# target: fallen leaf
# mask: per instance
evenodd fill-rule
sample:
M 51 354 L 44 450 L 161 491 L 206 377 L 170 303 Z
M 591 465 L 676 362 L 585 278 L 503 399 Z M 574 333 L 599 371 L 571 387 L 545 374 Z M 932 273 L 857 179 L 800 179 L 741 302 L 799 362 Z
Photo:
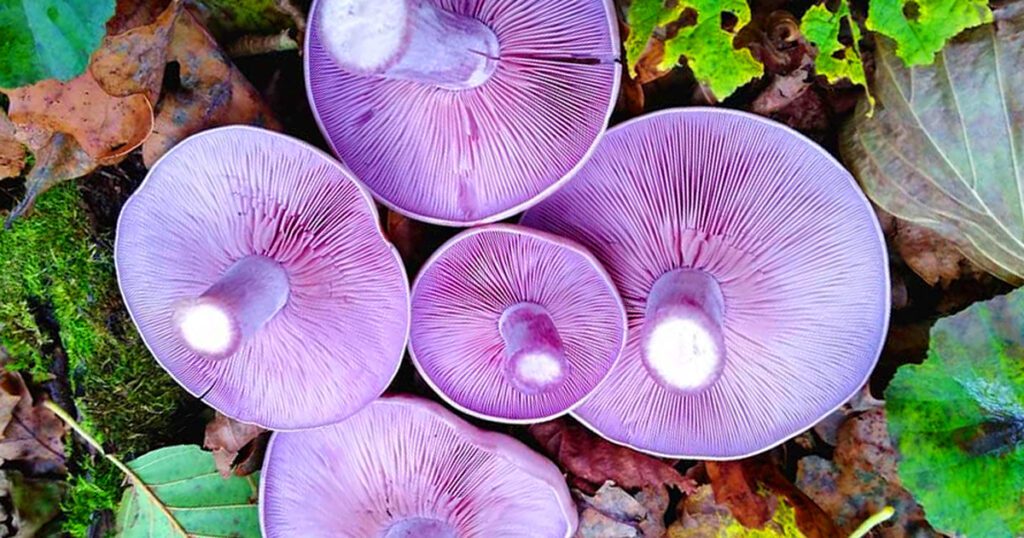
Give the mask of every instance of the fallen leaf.
M 12 138 L 4 138 L 0 137 L 0 179 L 19 176 L 24 166 L 27 155 L 27 151 L 24 145 Z
M 724 462 L 706 462 L 706 467 L 714 492 L 716 502 L 727 506 L 735 519 L 748 528 L 762 528 L 774 518 L 780 501 L 795 510 L 795 521 L 801 533 L 809 538 L 829 538 L 837 536 L 837 531 L 830 517 L 805 494 L 799 490 L 783 476 L 779 468 L 764 457 L 756 457 L 744 460 Z
M 641 536 L 636 528 L 616 520 L 594 508 L 588 507 L 581 510 L 577 531 L 574 538 L 637 538 Z
M 34 405 L 32 397 L 24 381 L 18 373 L 4 371 L 0 376 L 0 418 L 7 422 L 0 422 L 0 464 L 9 461 L 21 462 L 31 467 L 33 474 L 65 473 L 65 459 L 63 438 L 68 429 L 63 421 L 52 412 L 41 405 Z
M 868 29 L 893 39 L 897 45 L 896 54 L 908 65 L 924 65 L 933 63 L 936 55 L 950 39 L 968 28 L 992 21 L 993 16 L 986 0 L 874 0 L 868 4 L 868 17 L 865 23 Z
M 191 134 L 213 127 L 232 124 L 248 124 L 271 129 L 281 128 L 258 93 L 219 48 L 216 42 L 189 12 L 185 10 L 175 22 L 167 59 L 179 67 L 178 87 L 166 91 L 160 102 L 152 136 L 143 144 L 143 156 L 146 166 L 150 166 L 171 147 Z
M 204 448 L 212 451 L 217 469 L 224 478 L 231 475 L 237 457 L 244 447 L 252 442 L 265 430 L 255 425 L 243 423 L 237 421 L 217 412 L 213 420 L 207 424 L 205 431 Z
M 841 0 L 835 4 L 836 10 L 831 12 L 824 4 L 814 5 L 805 13 L 801 22 L 800 29 L 807 40 L 815 44 L 818 51 L 815 60 L 815 72 L 833 85 L 845 79 L 853 84 L 862 86 L 865 90 L 869 104 L 867 114 L 872 115 L 875 101 L 869 90 L 860 50 L 861 31 L 857 23 L 853 18 L 847 0 Z M 845 44 L 839 40 L 844 26 L 849 33 L 850 45 Z
M 693 481 L 684 477 L 672 466 L 658 459 L 609 442 L 591 433 L 575 422 L 563 418 L 557 420 L 531 425 L 530 432 L 550 456 L 569 473 L 596 486 L 610 480 L 621 487 L 636 488 L 653 485 L 674 487 L 684 492 L 692 491 L 695 486 Z
M 0 475 L 0 521 L 12 534 L 3 534 L 7 538 L 31 538 L 35 536 L 44 536 L 36 533 L 60 514 L 60 502 L 66 488 L 66 483 L 60 480 L 27 478 L 17 471 L 3 471 Z M 9 514 L 4 512 L 10 510 Z
M 927 524 L 923 510 L 903 487 L 897 475 L 898 454 L 893 447 L 886 429 L 885 412 L 883 408 L 874 408 L 848 416 L 839 429 L 837 446 L 833 462 L 814 455 L 802 458 L 798 464 L 797 486 L 806 493 L 824 510 L 830 515 L 843 535 L 848 535 L 864 521 L 887 506 L 895 507 L 895 516 L 884 526 L 876 529 L 876 535 L 885 538 L 921 538 L 942 536 Z
M 83 176 L 93 171 L 99 166 L 78 144 L 72 136 L 61 133 L 52 135 L 41 148 L 34 150 L 36 162 L 25 179 L 26 193 L 20 202 L 9 213 L 6 222 L 8 227 L 13 220 L 29 211 L 36 198 L 48 189 L 62 182 Z
M 680 516 L 668 527 L 667 538 L 804 538 L 797 525 L 795 510 L 784 501 L 772 498 L 773 516 L 759 529 L 751 529 L 744 526 L 734 518 L 728 507 L 717 502 L 711 485 L 702 485 L 680 502 L 677 512 Z
M 897 220 L 897 230 L 890 242 L 910 269 L 930 285 L 945 288 L 963 276 L 978 277 L 984 272 L 972 263 L 952 241 L 944 238 L 935 231 L 907 221 Z
M 603 484 L 592 497 L 574 489 L 574 494 L 583 508 L 580 526 L 576 536 L 592 538 L 612 538 L 622 536 L 632 536 L 648 538 L 662 538 L 665 533 L 664 517 L 668 507 L 669 501 L 667 490 L 662 486 L 646 486 L 639 492 L 633 495 L 607 481 Z
M 142 93 L 153 103 L 158 102 L 168 56 L 168 49 L 174 26 L 183 8 L 180 0 L 174 0 L 152 21 L 116 34 L 112 33 L 105 38 L 100 48 L 93 56 L 89 70 L 99 85 L 112 96 L 129 96 Z M 146 15 L 135 13 L 133 17 L 147 19 Z
M 850 416 L 869 410 L 881 408 L 885 403 L 873 397 L 870 391 L 870 384 L 865 384 L 859 391 L 838 409 L 814 426 L 814 432 L 831 446 L 837 446 L 840 428 Z
M 78 144 L 92 160 L 102 164 L 110 164 L 118 161 L 141 144 L 149 135 L 153 126 L 153 112 L 149 101 L 144 95 L 133 95 L 126 97 L 114 97 L 104 91 L 89 72 L 66 82 L 50 79 L 22 88 L 5 91 L 10 100 L 8 115 L 11 121 L 22 130 L 33 129 L 51 133 L 64 133 L 74 137 Z

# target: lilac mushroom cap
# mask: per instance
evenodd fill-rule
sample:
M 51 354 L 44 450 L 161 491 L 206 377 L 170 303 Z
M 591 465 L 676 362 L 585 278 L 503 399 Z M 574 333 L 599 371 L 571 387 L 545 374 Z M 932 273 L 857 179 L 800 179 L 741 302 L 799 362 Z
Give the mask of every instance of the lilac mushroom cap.
M 381 394 L 396 373 L 406 345 L 409 315 L 408 281 L 396 250 L 384 239 L 371 197 L 359 183 L 327 155 L 298 140 L 260 129 L 235 126 L 206 131 L 181 142 L 154 165 L 143 184 L 124 206 L 118 223 L 115 258 L 120 286 L 128 310 L 156 360 L 186 389 L 229 417 L 273 429 L 295 429 L 319 426 L 346 418 Z
M 487 538 L 499 536 L 527 536 L 539 538 L 568 538 L 576 531 L 577 513 L 562 474 L 555 465 L 510 436 L 479 430 L 432 401 L 397 395 L 379 399 L 346 421 L 314 430 L 274 433 L 268 447 L 261 478 L 260 513 L 263 535 L 269 538 L 329 536 L 397 538 Z
M 418 220 L 450 226 L 464 226 L 499 220 L 518 212 L 557 189 L 589 155 L 603 131 L 617 98 L 620 70 L 617 24 L 612 0 L 317 0 L 311 9 L 305 56 L 307 91 L 321 129 L 337 155 L 391 209 Z
M 786 127 L 748 114 L 725 110 L 693 108 L 648 115 L 610 130 L 592 159 L 566 187 L 525 214 L 522 223 L 575 239 L 588 247 L 610 272 L 623 298 L 630 324 L 626 349 L 607 380 L 574 414 L 607 439 L 656 455 L 705 459 L 732 459 L 765 450 L 806 429 L 847 400 L 865 383 L 877 360 L 886 332 L 889 310 L 889 281 L 886 249 L 874 212 L 848 172 L 822 149 Z
M 588 396 L 607 376 L 620 355 L 626 339 L 624 309 L 613 282 L 595 258 L 579 244 L 556 236 L 514 225 L 488 225 L 463 232 L 441 247 L 425 265 L 413 285 L 410 354 L 422 376 L 444 399 L 461 410 L 478 417 L 508 423 L 538 422 L 566 413 Z

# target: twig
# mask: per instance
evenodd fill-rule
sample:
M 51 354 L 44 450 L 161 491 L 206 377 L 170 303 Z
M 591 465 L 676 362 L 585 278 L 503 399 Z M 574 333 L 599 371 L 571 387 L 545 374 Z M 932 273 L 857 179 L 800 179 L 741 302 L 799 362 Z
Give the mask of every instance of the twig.
M 891 506 L 887 506 L 867 519 L 851 533 L 850 538 L 862 538 L 868 534 L 874 527 L 891 518 L 895 514 L 895 509 Z
M 289 30 L 285 30 L 277 34 L 271 35 L 249 35 L 241 37 L 230 44 L 227 49 L 228 55 L 233 58 L 261 55 L 269 53 L 296 50 L 300 49 L 297 41 L 291 37 Z

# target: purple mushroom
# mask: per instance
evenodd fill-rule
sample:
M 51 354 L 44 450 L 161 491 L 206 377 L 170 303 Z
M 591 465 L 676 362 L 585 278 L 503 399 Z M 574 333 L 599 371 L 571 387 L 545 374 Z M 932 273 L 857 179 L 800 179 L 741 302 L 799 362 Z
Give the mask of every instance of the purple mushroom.
M 611 0 L 316 0 L 311 10 L 305 57 L 308 96 L 322 130 L 338 157 L 367 184 L 382 203 L 402 214 L 434 224 L 463 226 L 499 220 L 518 212 L 557 189 L 591 153 L 604 129 L 617 97 L 620 71 L 617 23 Z
M 205 131 L 177 145 L 152 168 L 144 183 L 124 206 L 118 223 L 115 250 L 118 278 L 127 307 L 144 340 L 161 365 L 190 392 L 228 416 L 271 429 L 295 429 L 319 426 L 344 419 L 381 394 L 397 371 L 406 344 L 409 315 L 408 282 L 396 250 L 384 239 L 371 197 L 357 181 L 328 156 L 301 141 L 260 129 L 236 126 Z
M 842 404 L 864 384 L 876 362 L 886 333 L 889 310 L 889 281 L 886 248 L 873 211 L 847 171 L 827 153 L 793 130 L 756 116 L 719 109 L 690 108 L 645 116 L 608 131 L 592 159 L 566 187 L 525 214 L 523 224 L 579 240 L 607 267 L 623 298 L 630 323 L 626 349 L 609 378 L 575 413 L 580 420 L 608 439 L 654 455 L 703 459 L 738 458 L 767 449 L 804 430 Z
M 513 536 L 544 538 L 567 538 L 575 532 L 578 514 L 562 475 L 556 466 L 511 437 L 475 428 L 436 403 L 412 397 L 396 396 L 377 400 L 344 422 L 310 431 L 274 433 L 268 447 L 261 479 L 260 513 L 263 535 L 268 538 L 329 536 L 399 538 L 483 538 Z
M 536 422 L 558 416 L 574 408 L 606 378 L 625 344 L 625 313 L 614 283 L 594 257 L 576 242 L 519 226 L 497 224 L 466 230 L 441 247 L 423 267 L 413 287 L 410 356 L 423 377 L 445 400 L 461 410 L 478 417 L 508 423 Z

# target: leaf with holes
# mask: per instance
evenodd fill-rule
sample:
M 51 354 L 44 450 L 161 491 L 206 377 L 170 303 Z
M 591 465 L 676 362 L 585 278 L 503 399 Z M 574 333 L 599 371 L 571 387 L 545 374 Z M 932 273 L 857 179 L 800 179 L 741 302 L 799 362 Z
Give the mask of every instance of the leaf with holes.
M 844 127 L 841 137 L 842 156 L 872 200 L 887 212 L 930 229 L 951 240 L 978 266 L 1009 282 L 1024 282 L 1024 120 L 1024 102 L 1019 98 L 1024 79 L 1024 4 L 1017 2 L 995 12 L 998 23 L 973 29 L 950 42 L 934 66 L 906 68 L 893 52 L 894 42 L 879 36 L 874 91 L 879 106 L 873 119 L 857 113 Z
M 815 62 L 815 71 L 833 84 L 845 79 L 856 85 L 868 87 L 859 47 L 861 33 L 857 23 L 853 20 L 847 1 L 842 0 L 838 3 L 836 11 L 830 11 L 824 4 L 814 5 L 804 15 L 800 24 L 800 30 L 807 40 L 815 44 L 818 50 Z M 851 45 L 846 45 L 838 40 L 844 23 L 849 27 Z M 874 97 L 868 91 L 867 95 L 870 105 L 874 105 Z M 873 111 L 869 107 L 869 114 Z
M 132 480 L 133 485 L 125 492 L 117 513 L 117 536 L 124 538 L 146 538 L 183 536 L 229 536 L 241 538 L 261 536 L 256 502 L 258 491 L 256 480 L 254 476 L 222 478 L 217 470 L 213 455 L 193 445 L 179 445 L 156 450 L 128 463 L 128 467 L 136 476 Z
M 114 13 L 116 0 L 18 0 L 0 2 L 0 65 L 0 88 L 16 88 L 49 78 L 68 80 L 77 76 L 85 70 L 90 56 L 98 47 L 105 32 L 105 23 Z
M 940 51 L 948 40 L 964 30 L 992 21 L 993 16 L 985 0 L 872 0 L 869 4 L 868 17 L 866 21 L 867 28 L 896 41 L 896 54 L 909 66 L 933 64 L 936 53 Z
M 939 320 L 932 329 L 928 357 L 923 364 L 901 366 L 886 393 L 889 433 L 895 440 L 902 457 L 898 467 L 899 478 L 924 509 L 930 522 L 939 530 L 972 536 L 1007 537 L 1024 535 L 1024 511 L 1021 504 L 1024 487 L 1024 309 L 1024 290 L 1020 290 L 973 306 L 953 316 Z

